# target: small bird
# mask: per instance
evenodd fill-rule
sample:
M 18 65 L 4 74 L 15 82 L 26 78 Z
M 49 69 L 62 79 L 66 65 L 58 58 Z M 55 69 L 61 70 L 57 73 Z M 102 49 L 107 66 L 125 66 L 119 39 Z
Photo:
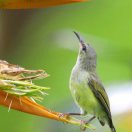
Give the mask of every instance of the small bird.
M 70 89 L 75 102 L 79 107 L 81 112 L 79 113 L 69 113 L 69 115 L 84 115 L 90 114 L 94 116 L 88 120 L 87 123 L 88 123 L 94 119 L 97 118 L 103 127 L 104 126 L 106 122 L 109 126 L 111 130 L 111 132 L 116 132 L 116 130 L 114 126 L 112 121 L 112 117 L 110 109 L 110 105 L 109 101 L 108 96 L 96 72 L 96 66 L 97 56 L 95 50 L 88 44 L 84 42 L 77 32 L 74 32 L 77 37 L 79 40 L 80 45 L 79 52 L 76 63 L 73 68 L 71 73 L 70 80 Z

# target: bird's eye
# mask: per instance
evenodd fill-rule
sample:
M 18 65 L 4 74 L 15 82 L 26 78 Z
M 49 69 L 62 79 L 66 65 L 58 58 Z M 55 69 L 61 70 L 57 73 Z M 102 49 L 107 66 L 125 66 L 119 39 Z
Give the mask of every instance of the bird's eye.
M 86 46 L 83 46 L 82 50 L 85 51 L 86 51 Z

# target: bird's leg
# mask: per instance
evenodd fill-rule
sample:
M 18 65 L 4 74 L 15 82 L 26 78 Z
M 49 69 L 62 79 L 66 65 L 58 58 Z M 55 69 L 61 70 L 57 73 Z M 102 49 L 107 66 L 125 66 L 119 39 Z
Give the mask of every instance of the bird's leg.
M 96 118 L 96 116 L 91 117 L 88 121 L 84 122 L 87 124 L 91 122 L 92 120 Z
M 92 120 L 96 118 L 96 116 L 91 117 L 88 121 L 81 121 L 81 124 L 80 129 L 83 131 L 87 130 L 85 129 L 87 128 L 82 126 L 85 124 L 86 124 L 86 125 L 90 123 Z
M 61 117 L 67 117 L 67 118 L 72 115 L 79 115 L 77 116 L 82 115 L 84 114 L 79 113 L 62 113 L 58 116 Z
M 83 116 L 87 115 L 87 112 L 81 109 L 81 112 L 79 113 L 66 113 L 69 115 L 74 115 L 72 116 L 76 115 L 79 116 Z
M 80 116 L 84 114 L 78 113 L 66 113 L 69 115 L 79 115 L 77 116 L 81 115 Z

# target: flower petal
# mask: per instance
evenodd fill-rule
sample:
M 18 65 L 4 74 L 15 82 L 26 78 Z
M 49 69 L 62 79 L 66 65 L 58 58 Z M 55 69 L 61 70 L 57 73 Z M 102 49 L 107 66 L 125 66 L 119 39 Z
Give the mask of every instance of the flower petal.
M 51 0 L 53 1 L 47 0 L 29 0 L 31 1 L 27 0 L 11 0 L 13 1 L 7 0 L 1 0 L 0 3 L 0 8 L 5 9 L 19 9 L 34 8 L 38 8 L 47 7 L 59 5 L 71 3 L 76 2 L 82 2 L 87 0 Z
M 70 116 L 60 116 L 64 114 L 62 113 L 56 112 L 49 110 L 46 108 L 34 102 L 27 97 L 18 97 L 7 93 L 1 90 L 0 91 L 0 105 L 2 105 L 8 107 L 9 107 L 9 111 L 10 109 L 14 109 L 22 112 L 28 113 L 30 114 L 39 116 L 48 118 L 63 122 L 69 123 L 80 126 L 80 125 L 87 128 L 91 129 L 95 129 L 92 125 L 88 124 L 82 124 L 81 121 L 77 119 Z
M 0 91 L 0 105 L 6 106 L 7 107 L 11 107 L 9 108 L 13 109 L 27 113 L 39 116 L 42 116 L 47 118 L 51 118 L 56 120 L 60 120 L 59 117 L 58 115 L 57 117 L 57 113 L 52 112 L 38 104 L 32 101 L 27 97 L 20 97 L 20 98 L 16 96 L 9 94 L 7 96 L 7 93 L 1 90 Z

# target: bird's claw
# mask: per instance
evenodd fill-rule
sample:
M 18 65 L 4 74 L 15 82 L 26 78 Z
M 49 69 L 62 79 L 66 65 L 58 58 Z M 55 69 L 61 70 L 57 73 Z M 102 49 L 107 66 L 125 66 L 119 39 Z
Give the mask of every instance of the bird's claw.
M 57 116 L 59 116 L 59 118 L 64 118 L 68 119 L 70 115 L 65 113 L 61 113 Z M 68 123 L 64 122 L 62 123 L 66 124 Z
M 61 113 L 57 116 L 59 116 L 59 118 L 65 118 L 67 119 L 71 116 L 69 114 L 65 113 Z
M 80 128 L 83 132 L 84 131 L 86 130 L 86 125 L 90 122 L 81 120 L 81 121 L 80 125 L 81 123 Z

